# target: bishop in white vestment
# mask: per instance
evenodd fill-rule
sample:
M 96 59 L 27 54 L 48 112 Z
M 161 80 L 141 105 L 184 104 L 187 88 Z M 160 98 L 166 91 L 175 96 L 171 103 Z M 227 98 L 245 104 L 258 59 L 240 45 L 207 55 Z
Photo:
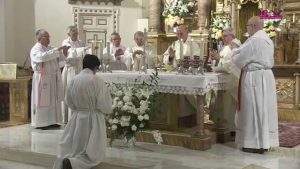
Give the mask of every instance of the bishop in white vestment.
M 66 51 L 67 47 L 53 48 L 49 46 L 50 40 L 49 33 L 42 29 L 36 32 L 36 36 L 38 41 L 32 48 L 30 53 L 32 69 L 34 71 L 32 83 L 31 109 L 31 126 L 40 128 L 63 123 L 62 122 L 61 107 L 61 102 L 63 99 L 63 91 L 61 75 L 59 64 L 59 58 L 64 57 L 61 51 Z
M 71 80 L 67 90 L 65 100 L 67 104 L 72 110 L 72 115 L 70 120 L 67 124 L 61 139 L 59 146 L 58 158 L 55 163 L 53 169 L 61 169 L 63 167 L 70 166 L 74 169 L 89 169 L 97 165 L 105 159 L 106 141 L 107 137 L 106 133 L 105 114 L 108 114 L 112 112 L 112 101 L 109 90 L 102 79 L 95 74 L 100 64 L 100 62 L 96 56 L 87 54 L 83 60 L 83 70 Z
M 66 91 L 66 88 L 71 79 L 82 70 L 82 59 L 86 52 L 85 44 L 80 40 L 78 38 L 78 30 L 76 26 L 69 26 L 68 29 L 68 35 L 69 37 L 62 42 L 62 46 L 66 46 L 70 47 L 70 48 L 67 53 L 67 57 L 65 61 L 65 66 L 64 66 L 62 74 L 63 84 L 64 91 Z M 70 114 L 71 112 L 63 102 L 63 109 L 62 107 L 63 115 L 63 119 L 64 123 L 68 123 L 67 122 L 71 116 Z
M 240 82 L 240 103 L 240 108 L 237 114 L 237 120 L 236 142 L 239 147 L 243 147 L 243 151 L 248 151 L 248 149 L 259 150 L 258 153 L 263 153 L 267 148 L 279 146 L 278 133 L 278 125 L 277 104 L 275 80 L 273 73 L 271 69 L 274 64 L 274 46 L 273 42 L 263 30 L 263 21 L 258 17 L 252 17 L 247 24 L 247 31 L 251 36 L 247 40 L 234 54 L 232 61 L 242 70 Z

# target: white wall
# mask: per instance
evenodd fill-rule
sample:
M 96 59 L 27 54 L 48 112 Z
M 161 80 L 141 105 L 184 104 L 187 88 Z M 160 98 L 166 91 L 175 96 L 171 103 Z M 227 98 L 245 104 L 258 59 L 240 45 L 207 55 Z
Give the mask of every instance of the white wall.
M 36 0 L 25 0 L 19 1 L 21 0 L 15 0 L 17 3 L 14 8 L 16 16 L 15 15 L 15 20 L 14 24 L 15 28 L 15 34 L 14 32 L 15 38 L 14 42 L 15 44 L 14 53 L 16 58 L 15 58 L 17 63 L 22 66 L 27 56 L 28 58 L 29 56 L 31 47 L 35 44 L 35 28 L 34 7 L 34 1 Z
M 33 3 L 34 5 L 34 0 L 19 1 L 20 0 L 0 0 L 0 37 L 1 41 L 0 42 L 0 61 L 5 62 L 14 62 L 18 64 L 18 65 L 22 65 L 26 58 L 28 52 L 32 46 L 34 42 L 34 8 Z
M 120 9 L 120 18 L 119 32 L 122 38 L 122 42 L 124 46 L 129 46 L 133 45 L 133 35 L 137 28 L 137 19 L 147 17 L 147 11 L 149 11 L 144 9 L 148 7 L 148 0 L 123 0 L 121 6 L 114 6 L 111 4 L 104 5 L 106 4 L 102 3 L 99 5 L 95 3 L 91 5 L 88 1 L 84 4 L 80 4 L 72 5 L 68 4 L 68 0 L 36 0 L 35 7 L 35 18 L 36 28 L 44 28 L 48 30 L 51 36 L 51 44 L 54 46 L 58 46 L 61 44 L 62 40 L 66 38 L 66 27 L 74 23 L 73 19 L 72 6 L 80 6 L 98 8 L 109 8 Z
M 35 0 L 35 18 L 36 30 L 39 29 L 45 29 L 49 32 L 51 40 L 51 45 L 53 46 L 57 46 L 61 45 L 63 39 L 65 39 L 66 35 L 66 30 L 67 26 L 73 25 L 73 21 L 72 6 L 68 4 L 68 0 Z
M 15 43 L 14 45 L 15 37 L 14 35 L 15 31 L 15 16 L 14 5 L 15 1 L 13 0 L 6 0 L 5 3 L 5 61 L 8 62 L 14 62 L 16 57 L 14 53 Z
M 5 0 L 0 0 L 0 62 L 4 62 L 5 60 Z

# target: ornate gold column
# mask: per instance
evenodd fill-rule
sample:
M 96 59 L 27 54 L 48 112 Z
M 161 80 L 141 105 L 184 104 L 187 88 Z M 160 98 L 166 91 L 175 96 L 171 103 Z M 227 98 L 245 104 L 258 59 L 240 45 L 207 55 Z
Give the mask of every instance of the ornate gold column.
M 210 23 L 209 24 L 210 19 L 211 7 L 211 0 L 198 0 L 198 4 L 197 2 L 198 8 L 198 21 L 197 26 L 198 26 L 197 30 L 193 30 L 191 34 L 192 38 L 199 44 L 201 51 L 201 56 L 207 56 L 208 52 L 208 50 L 209 32 L 207 28 Z
M 295 78 L 295 107 L 296 109 L 300 109 L 300 73 L 296 73 L 294 74 Z
M 296 64 L 300 64 L 300 31 L 298 32 L 298 58 L 297 61 L 295 62 Z M 299 21 L 300 22 L 300 21 Z M 299 25 L 300 25 L 300 24 Z M 299 27 L 300 27 L 300 26 Z M 300 29 L 300 28 L 299 29 Z
M 150 0 L 149 3 L 149 32 L 154 33 L 161 33 L 161 17 L 162 1 L 160 0 Z

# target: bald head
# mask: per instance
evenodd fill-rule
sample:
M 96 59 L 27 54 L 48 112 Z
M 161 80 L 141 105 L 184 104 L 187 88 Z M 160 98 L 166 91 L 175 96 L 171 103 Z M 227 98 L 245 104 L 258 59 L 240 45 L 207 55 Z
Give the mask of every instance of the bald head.
M 230 44 L 233 39 L 235 39 L 235 35 L 233 29 L 231 28 L 227 28 L 223 30 L 223 33 L 222 38 L 225 45 L 226 45 Z
M 134 39 L 137 45 L 139 46 L 143 46 L 145 43 L 145 36 L 143 32 L 139 31 L 137 31 L 136 33 L 135 31 L 134 38 Z
M 182 24 L 180 25 L 179 25 L 177 29 L 176 34 L 178 38 L 178 39 L 182 39 L 183 41 L 187 41 L 186 40 L 188 36 L 188 29 L 187 25 Z
M 36 37 L 37 41 L 43 45 L 43 46 L 47 47 L 50 43 L 50 36 L 48 32 L 44 29 L 40 29 L 36 31 Z
M 43 34 L 47 34 L 48 32 L 44 29 L 40 29 L 36 31 L 36 38 L 37 40 L 40 39 Z
M 69 37 L 70 37 L 72 41 L 77 41 L 78 39 L 78 29 L 76 25 L 72 25 L 72 26 L 67 27 L 67 33 Z
M 262 19 L 259 18 L 261 17 L 255 16 L 254 16 L 250 18 L 247 23 L 247 31 L 251 36 L 257 32 L 258 31 L 263 29 L 264 23 Z

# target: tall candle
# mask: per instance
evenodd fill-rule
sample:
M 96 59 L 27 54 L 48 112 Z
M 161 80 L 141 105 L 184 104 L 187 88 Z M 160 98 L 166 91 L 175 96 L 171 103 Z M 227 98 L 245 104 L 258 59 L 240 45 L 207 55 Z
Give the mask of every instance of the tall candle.
M 107 42 L 106 47 L 107 51 L 107 55 L 110 56 L 110 42 Z
M 183 40 L 181 39 L 179 40 L 180 44 L 179 54 L 180 58 L 178 59 L 183 59 Z
M 145 27 L 144 30 L 144 38 L 143 51 L 145 55 L 146 50 L 147 36 L 147 32 Z
M 103 58 L 103 42 L 101 41 L 100 40 L 99 45 L 98 56 L 101 61 Z
M 293 23 L 295 23 L 296 16 L 295 13 L 293 13 L 292 20 Z

